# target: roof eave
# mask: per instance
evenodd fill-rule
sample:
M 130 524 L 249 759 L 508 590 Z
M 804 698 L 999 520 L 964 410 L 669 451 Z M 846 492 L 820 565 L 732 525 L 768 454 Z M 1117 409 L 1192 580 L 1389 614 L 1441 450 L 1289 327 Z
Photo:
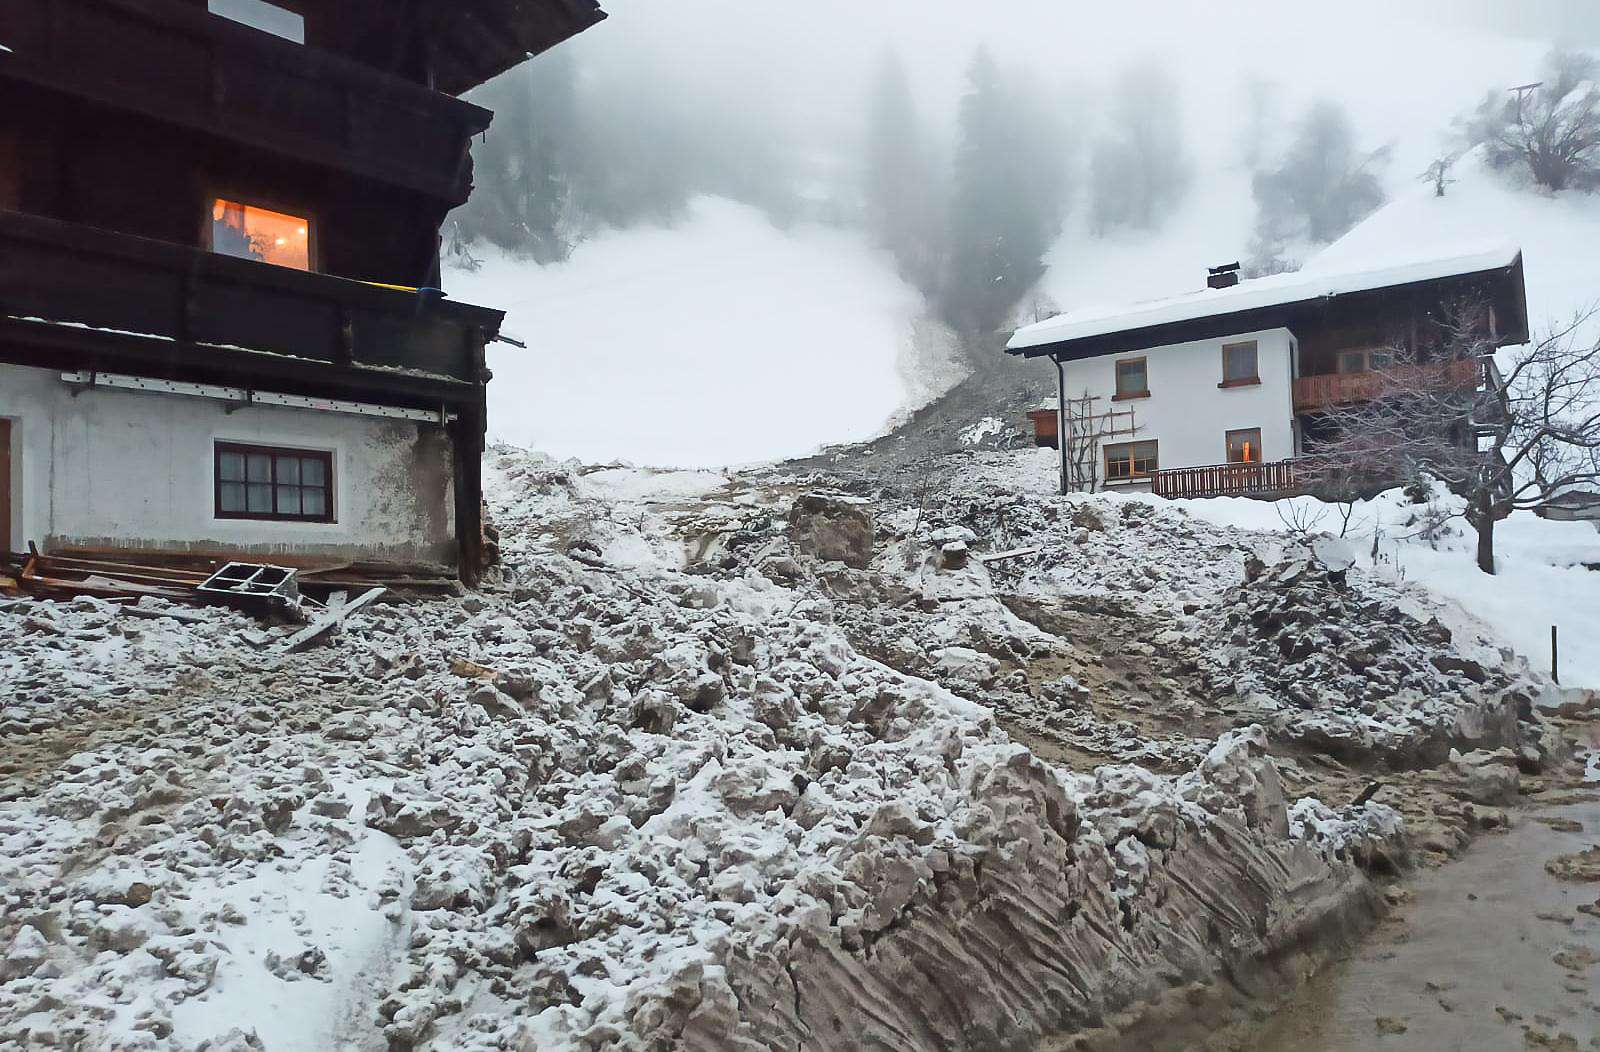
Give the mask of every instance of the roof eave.
M 1485 269 L 1390 285 L 1305 298 L 1298 300 L 1068 339 L 1020 347 L 1006 346 L 1006 353 L 1027 359 L 1047 356 L 1060 360 L 1082 360 L 1134 349 L 1164 346 L 1288 326 L 1297 314 L 1350 297 L 1410 288 L 1446 281 L 1469 280 L 1494 275 L 1515 276 L 1518 296 L 1525 309 L 1526 299 L 1522 252 L 1518 251 L 1509 264 Z

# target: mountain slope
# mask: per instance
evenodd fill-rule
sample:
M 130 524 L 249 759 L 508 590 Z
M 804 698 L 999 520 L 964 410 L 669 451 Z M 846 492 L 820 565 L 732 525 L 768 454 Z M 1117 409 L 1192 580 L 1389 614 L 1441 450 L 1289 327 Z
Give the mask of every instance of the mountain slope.
M 861 236 L 807 224 L 781 232 L 753 208 L 703 197 L 680 226 L 608 231 L 581 245 L 567 263 L 543 267 L 490 251 L 477 272 L 454 268 L 445 276 L 452 297 L 509 309 L 505 332 L 529 344 L 525 350 L 502 344 L 491 348 L 490 437 L 590 461 L 620 459 L 660 465 L 709 466 L 802 455 L 827 441 L 864 439 L 878 432 L 909 397 L 928 398 L 928 376 L 918 373 L 909 384 L 900 370 L 915 337 L 940 338 L 922 322 L 923 298 L 897 277 L 887 256 L 869 249 Z

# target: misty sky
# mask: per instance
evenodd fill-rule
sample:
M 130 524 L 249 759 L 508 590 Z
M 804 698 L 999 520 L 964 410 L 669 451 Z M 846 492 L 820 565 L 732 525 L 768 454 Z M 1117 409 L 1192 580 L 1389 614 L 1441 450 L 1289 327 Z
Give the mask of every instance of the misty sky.
M 1553 42 L 1600 44 L 1600 3 L 1595 0 L 1352 0 L 1293 4 L 1275 0 L 1128 0 L 1113 6 L 1061 0 L 610 0 L 605 0 L 611 19 L 570 45 L 597 67 L 616 63 L 658 73 L 733 108 L 743 105 L 781 114 L 786 132 L 803 127 L 832 142 L 855 129 L 870 73 L 887 49 L 894 48 L 909 67 L 929 116 L 937 124 L 953 110 L 973 48 L 983 42 L 1010 67 L 1026 69 L 1067 106 L 1093 111 L 1095 94 L 1115 71 L 1131 62 L 1158 62 L 1181 82 L 1197 148 L 1228 136 L 1244 80 L 1254 77 L 1280 86 L 1289 116 L 1298 102 L 1324 94 L 1346 102 L 1361 127 L 1379 141 L 1398 139 L 1419 158 L 1435 149 L 1440 115 L 1457 112 L 1490 86 L 1524 81 L 1537 75 L 1537 56 Z M 1511 46 L 1485 69 L 1483 37 L 1522 37 L 1528 46 Z M 1472 62 L 1460 61 L 1462 40 L 1472 40 Z

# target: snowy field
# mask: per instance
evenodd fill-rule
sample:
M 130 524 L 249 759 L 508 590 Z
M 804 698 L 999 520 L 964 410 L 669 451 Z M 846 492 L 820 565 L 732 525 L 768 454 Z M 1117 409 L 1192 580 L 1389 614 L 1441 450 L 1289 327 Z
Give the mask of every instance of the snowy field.
M 869 249 L 861 236 L 806 224 L 781 232 L 755 209 L 714 198 L 700 198 L 680 225 L 605 232 L 580 246 L 566 264 L 541 267 L 488 250 L 480 271 L 450 270 L 445 279 L 451 296 L 509 309 L 504 332 L 528 343 L 526 350 L 499 343 L 489 353 L 495 379 L 489 388 L 491 437 L 594 463 L 620 459 L 641 464 L 702 467 L 806 455 L 823 444 L 872 438 L 908 398 L 899 367 L 924 308 L 921 296 L 897 277 L 888 256 Z

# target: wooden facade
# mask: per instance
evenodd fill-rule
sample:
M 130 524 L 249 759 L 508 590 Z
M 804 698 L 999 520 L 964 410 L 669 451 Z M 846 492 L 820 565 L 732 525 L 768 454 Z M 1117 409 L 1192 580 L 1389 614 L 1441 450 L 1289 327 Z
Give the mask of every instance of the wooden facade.
M 459 562 L 468 578 L 479 570 L 480 463 L 485 427 L 485 344 L 497 337 L 503 312 L 450 301 L 438 291 L 440 224 L 471 192 L 470 142 L 491 122 L 489 112 L 453 96 L 604 18 L 594 0 L 275 0 L 275 6 L 304 21 L 303 44 L 210 12 L 207 0 L 6 0 L 0 11 L 0 181 L 0 364 L 114 373 L 435 412 L 451 438 Z M 224 201 L 283 212 L 309 241 L 304 270 L 213 252 L 212 236 Z

